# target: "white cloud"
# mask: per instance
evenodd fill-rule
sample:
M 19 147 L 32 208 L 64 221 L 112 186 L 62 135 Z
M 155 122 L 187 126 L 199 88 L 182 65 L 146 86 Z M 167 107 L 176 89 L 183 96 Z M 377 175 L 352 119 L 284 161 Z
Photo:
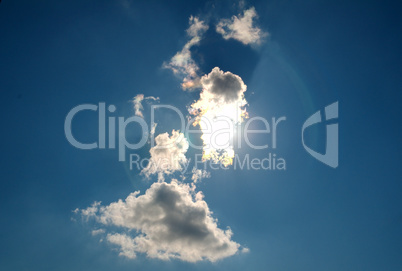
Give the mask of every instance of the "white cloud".
M 206 26 L 204 21 L 200 20 L 199 19 L 198 17 L 190 16 L 189 21 L 189 27 L 186 31 L 189 36 L 193 38 L 196 37 L 201 38 L 202 35 L 207 31 L 209 27 L 207 25 Z
M 244 97 L 244 93 L 247 87 L 239 76 L 229 72 L 223 72 L 216 66 L 209 74 L 202 77 L 200 81 L 202 88 L 199 100 L 192 104 L 189 110 L 191 114 L 195 116 L 195 123 L 199 125 L 202 132 L 201 138 L 203 141 L 203 161 L 210 160 L 216 162 L 220 162 L 226 166 L 232 164 L 234 156 L 233 142 L 234 138 L 235 127 L 239 124 L 247 117 L 247 113 L 244 107 L 247 103 Z
M 250 249 L 246 247 L 242 247 L 241 252 L 244 253 L 249 253 L 250 251 Z
M 234 39 L 239 41 L 246 45 L 251 44 L 260 44 L 263 38 L 267 36 L 267 33 L 263 32 L 259 27 L 253 25 L 253 21 L 258 17 L 254 7 L 251 8 L 243 12 L 243 17 L 240 13 L 238 16 L 234 16 L 230 19 L 223 19 L 218 23 L 216 27 L 216 31 L 222 35 L 224 39 Z
M 150 130 L 150 136 L 153 137 L 154 136 L 157 125 L 157 123 L 153 123 Z
M 80 213 L 81 213 L 82 217 L 86 218 L 87 219 L 91 217 L 95 216 L 99 206 L 100 206 L 101 202 L 99 202 L 95 201 L 91 206 L 85 209 L 81 210 L 78 208 L 76 208 L 73 212 L 77 214 Z
M 183 134 L 177 131 L 173 130 L 171 136 L 167 133 L 159 134 L 155 139 L 156 145 L 150 149 L 151 158 L 150 158 L 148 166 L 141 171 L 147 177 L 153 174 L 158 174 L 159 180 L 163 180 L 165 174 L 167 175 L 173 173 L 174 171 L 178 171 L 182 170 L 187 161 L 185 154 L 188 150 L 189 144 Z
M 175 74 L 183 78 L 182 88 L 185 89 L 191 90 L 199 87 L 199 74 L 198 76 L 199 67 L 192 58 L 190 48 L 195 45 L 198 45 L 204 33 L 208 30 L 208 26 L 201 20 L 197 17 L 191 16 L 189 20 L 190 27 L 186 31 L 190 39 L 184 46 L 182 50 L 176 53 L 168 63 L 164 63 L 163 66 L 165 68 L 171 69 Z
M 92 230 L 91 234 L 94 235 L 92 236 L 99 235 L 105 233 L 105 230 L 103 229 L 95 229 L 97 230 Z
M 143 94 L 139 94 L 135 96 L 132 101 L 134 106 L 135 114 L 135 115 L 143 118 L 144 117 L 142 112 L 143 108 L 142 103 L 143 100 L 148 100 L 159 101 L 159 97 L 155 97 L 151 96 L 146 97 L 145 98 Z
M 203 178 L 210 178 L 210 172 L 208 172 L 208 171 L 195 168 L 193 168 L 192 173 L 192 180 L 195 184 L 196 183 Z
M 130 258 L 135 258 L 137 253 L 145 253 L 148 257 L 166 260 L 174 258 L 190 262 L 205 260 L 213 262 L 233 255 L 239 251 L 239 244 L 231 240 L 232 233 L 230 229 L 224 230 L 218 228 L 217 223 L 202 196 L 201 192 L 196 193 L 194 185 L 183 184 L 173 180 L 170 184 L 163 182 L 154 183 L 142 196 L 138 191 L 130 194 L 125 200 L 114 202 L 107 206 L 92 205 L 89 212 L 81 211 L 82 215 L 94 213 L 92 207 L 96 207 L 95 217 L 96 221 L 106 226 L 111 226 L 123 229 L 124 233 L 108 233 L 106 238 L 108 242 L 119 247 L 120 255 Z M 138 234 L 133 235 L 134 231 Z
M 133 239 L 125 234 L 122 234 L 115 233 L 111 234 L 108 234 L 106 238 L 109 243 L 116 245 L 120 247 L 120 251 L 119 255 L 122 256 L 132 259 L 136 258 L 135 248 L 135 244 Z

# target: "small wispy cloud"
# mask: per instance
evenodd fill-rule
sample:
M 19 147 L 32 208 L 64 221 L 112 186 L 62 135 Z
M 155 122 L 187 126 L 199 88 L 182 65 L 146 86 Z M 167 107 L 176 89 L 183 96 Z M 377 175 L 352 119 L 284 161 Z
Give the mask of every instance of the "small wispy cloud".
M 157 125 L 157 123 L 153 123 L 150 130 L 150 137 L 153 138 L 154 137 Z
M 243 11 L 243 14 L 234 15 L 231 19 L 224 19 L 220 20 L 216 27 L 216 31 L 223 36 L 224 39 L 233 39 L 237 40 L 246 45 L 259 45 L 262 41 L 268 34 L 260 29 L 259 27 L 255 26 L 254 21 L 258 16 L 254 7 Z
M 101 235 L 99 234 L 104 234 L 105 232 L 105 230 L 103 229 L 95 229 L 97 230 L 92 230 L 91 234 L 93 235 L 91 236 Z
M 191 178 L 194 183 L 196 183 L 204 178 L 210 178 L 211 174 L 208 171 L 195 168 L 193 168 L 192 173 L 192 178 Z
M 142 111 L 143 110 L 142 101 L 147 100 L 159 101 L 159 97 L 155 97 L 151 96 L 146 97 L 142 94 L 138 94 L 133 98 L 132 102 L 134 106 L 135 114 L 135 115 L 140 117 L 142 118 L 144 117 Z
M 193 59 L 190 50 L 193 46 L 198 45 L 202 37 L 209 27 L 205 23 L 197 17 L 191 16 L 189 20 L 189 27 L 186 31 L 190 39 L 184 46 L 182 50 L 176 53 L 168 63 L 165 62 L 163 65 L 164 68 L 171 69 L 175 75 L 183 78 L 182 87 L 185 90 L 192 90 L 199 87 L 199 74 L 198 76 L 199 67 Z

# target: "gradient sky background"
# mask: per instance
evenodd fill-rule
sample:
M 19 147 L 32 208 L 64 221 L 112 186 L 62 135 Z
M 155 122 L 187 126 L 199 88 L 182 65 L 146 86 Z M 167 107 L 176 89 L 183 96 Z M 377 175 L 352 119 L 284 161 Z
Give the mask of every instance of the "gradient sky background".
M 0 5 L 0 90 L 2 105 L 0 212 L 2 218 L 0 241 L 0 270 L 366 270 L 402 270 L 401 99 L 401 3 L 389 1 L 248 1 L 246 6 L 254 6 L 259 15 L 258 26 L 271 35 L 259 48 L 253 49 L 234 40 L 225 40 L 210 28 L 202 42 L 192 51 L 202 71 L 208 74 L 214 66 L 241 76 L 247 87 L 248 114 L 266 118 L 286 116 L 287 120 L 278 130 L 278 148 L 258 151 L 240 149 L 239 154 L 251 153 L 254 157 L 266 157 L 270 151 L 286 159 L 287 171 L 239 171 L 230 170 L 211 171 L 211 178 L 203 180 L 198 186 L 222 228 L 230 226 L 234 234 L 232 239 L 250 249 L 250 253 L 243 253 L 215 262 L 186 263 L 178 260 L 164 261 L 147 258 L 141 254 L 134 260 L 124 259 L 106 243 L 91 235 L 91 225 L 72 220 L 74 208 L 87 208 L 94 200 L 107 204 L 124 198 L 131 192 L 139 190 L 143 193 L 152 184 L 134 171 L 127 170 L 128 164 L 119 162 L 117 150 L 78 150 L 69 144 L 64 135 L 64 120 L 68 112 L 78 104 L 103 102 L 117 106 L 116 116 L 132 117 L 134 111 L 129 101 L 138 93 L 160 97 L 161 103 L 175 105 L 183 110 L 197 98 L 200 92 L 185 92 L 180 89 L 180 81 L 168 70 L 160 68 L 186 43 L 185 31 L 190 15 L 209 16 L 210 23 L 240 13 L 232 2 L 178 1 L 3 1 Z M 304 150 L 301 141 L 301 126 L 309 116 L 335 101 L 339 101 L 339 166 L 336 170 L 317 161 Z M 97 113 L 87 113 L 77 118 L 74 127 L 77 138 L 84 142 L 90 142 L 97 138 Z M 323 125 L 309 135 L 308 143 L 316 149 L 324 148 L 325 133 Z M 157 133 L 168 132 L 179 126 L 176 118 L 157 126 Z M 140 153 L 146 156 L 149 150 L 147 145 Z M 269 140 L 259 136 L 260 143 Z

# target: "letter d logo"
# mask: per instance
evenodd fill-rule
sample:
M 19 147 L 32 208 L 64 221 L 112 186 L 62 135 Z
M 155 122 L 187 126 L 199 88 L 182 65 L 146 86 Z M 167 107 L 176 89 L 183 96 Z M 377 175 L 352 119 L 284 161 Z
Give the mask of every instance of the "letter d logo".
M 338 124 L 330 124 L 326 125 L 326 150 L 325 154 L 321 154 L 313 150 L 304 144 L 304 130 L 308 127 L 317 123 L 321 123 L 321 112 L 317 111 L 304 122 L 302 129 L 302 142 L 303 146 L 309 154 L 318 160 L 329 166 L 334 168 L 338 167 Z M 325 117 L 326 121 L 338 118 L 338 101 L 332 104 L 325 107 Z

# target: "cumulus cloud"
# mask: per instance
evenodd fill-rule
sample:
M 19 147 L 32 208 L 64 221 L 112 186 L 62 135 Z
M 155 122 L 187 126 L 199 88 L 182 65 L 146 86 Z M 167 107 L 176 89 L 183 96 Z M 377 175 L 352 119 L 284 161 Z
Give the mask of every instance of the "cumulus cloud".
M 260 28 L 254 25 L 254 21 L 258 16 L 256 12 L 254 6 L 249 9 L 244 11 L 242 15 L 234 16 L 230 19 L 223 19 L 218 23 L 216 27 L 216 31 L 223 36 L 224 39 L 234 39 L 239 41 L 246 45 L 251 44 L 260 44 L 263 38 L 267 36 L 267 33 L 263 32 Z
M 163 180 L 164 176 L 183 169 L 183 166 L 186 166 L 187 160 L 185 154 L 188 150 L 189 144 L 183 133 L 173 130 L 171 136 L 167 133 L 159 134 L 155 139 L 155 146 L 150 149 L 151 158 L 149 159 L 149 163 L 146 168 L 142 169 L 142 173 L 147 177 L 153 174 L 158 174 L 158 179 Z
M 190 27 L 186 31 L 190 39 L 184 46 L 182 50 L 176 53 L 168 63 L 164 63 L 162 67 L 170 69 L 178 76 L 183 77 L 182 88 L 185 89 L 191 90 L 199 87 L 199 74 L 198 76 L 199 67 L 192 58 L 190 49 L 194 46 L 198 45 L 204 33 L 208 30 L 208 26 L 201 20 L 197 17 L 191 16 L 189 20 Z
M 215 67 L 208 75 L 202 77 L 201 82 L 203 88 L 203 92 L 201 96 L 205 97 L 208 96 L 208 99 L 213 99 L 214 102 L 224 104 L 231 103 L 239 101 L 243 98 L 243 94 L 246 90 L 246 86 L 240 77 L 230 72 L 224 72 L 219 69 L 219 67 Z
M 209 74 L 202 77 L 200 81 L 202 88 L 199 100 L 192 104 L 189 110 L 191 114 L 195 116 L 195 125 L 199 125 L 202 132 L 201 138 L 203 141 L 203 161 L 210 160 L 216 162 L 220 162 L 226 166 L 232 164 L 234 156 L 233 139 L 236 125 L 240 124 L 247 115 L 246 109 L 244 108 L 247 103 L 244 97 L 244 93 L 247 87 L 239 76 L 229 72 L 224 72 L 216 66 Z
M 89 211 L 84 210 L 80 212 L 84 217 L 93 213 L 95 207 L 95 214 L 89 216 L 105 227 L 111 226 L 123 230 L 119 232 L 108 232 L 106 239 L 109 243 L 119 247 L 121 257 L 135 258 L 138 253 L 145 253 L 148 257 L 166 260 L 174 258 L 190 262 L 205 260 L 213 262 L 233 255 L 239 251 L 240 245 L 231 240 L 232 234 L 231 229 L 223 230 L 218 228 L 216 219 L 212 218 L 212 213 L 204 200 L 201 192 L 195 193 L 195 185 L 184 184 L 174 180 L 169 184 L 165 182 L 154 183 L 143 195 L 139 195 L 139 191 L 132 193 L 124 200 L 114 202 L 107 206 L 96 204 L 91 206 Z
M 139 94 L 135 96 L 132 101 L 134 106 L 135 114 L 135 115 L 143 118 L 144 117 L 142 112 L 143 108 L 142 103 L 143 100 L 148 100 L 159 101 L 159 97 L 154 97 L 152 96 L 146 97 L 145 98 L 143 94 Z

